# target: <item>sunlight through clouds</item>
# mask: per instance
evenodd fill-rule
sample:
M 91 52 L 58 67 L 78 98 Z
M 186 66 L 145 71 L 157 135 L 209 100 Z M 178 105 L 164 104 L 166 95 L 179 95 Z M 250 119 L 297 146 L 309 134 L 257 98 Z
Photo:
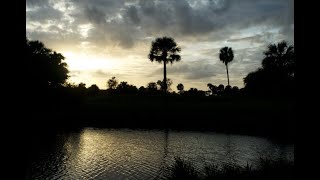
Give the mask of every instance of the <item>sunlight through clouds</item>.
M 79 53 L 67 52 L 62 52 L 62 54 L 66 57 L 66 61 L 71 71 L 72 70 L 91 70 L 102 69 L 109 70 L 117 66 L 121 66 L 120 65 L 119 61 L 110 57 L 104 59 L 100 57 L 92 56 L 94 55 L 88 55 Z
M 93 25 L 89 23 L 90 24 L 83 24 L 78 26 L 78 29 L 80 33 L 83 38 L 87 38 L 88 36 L 88 34 L 89 30 L 93 28 Z

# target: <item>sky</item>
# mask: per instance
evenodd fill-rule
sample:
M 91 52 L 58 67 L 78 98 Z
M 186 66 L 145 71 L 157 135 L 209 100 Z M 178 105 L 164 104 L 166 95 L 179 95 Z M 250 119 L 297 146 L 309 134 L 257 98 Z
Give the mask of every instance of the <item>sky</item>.
M 47 47 L 63 55 L 70 71 L 68 82 L 78 84 L 82 81 L 88 87 L 95 83 L 101 89 L 107 89 L 107 80 L 114 76 L 119 82 L 125 81 L 138 87 L 145 86 L 150 82 L 155 82 L 163 79 L 163 64 L 156 62 L 151 62 L 148 57 L 152 41 L 159 37 L 167 36 L 172 37 L 181 49 L 181 61 L 167 65 L 167 77 L 174 81 L 170 89 L 177 91 L 176 86 L 180 83 L 184 84 L 185 90 L 196 88 L 200 90 L 208 90 L 207 83 L 217 85 L 222 84 L 227 85 L 226 67 L 219 59 L 219 50 L 223 47 L 227 46 L 232 48 L 234 52 L 234 60 L 228 65 L 230 84 L 232 86 L 244 87 L 243 78 L 249 73 L 260 67 L 264 52 L 270 43 L 277 43 L 283 40 L 294 46 L 294 0 L 288 0 L 26 0 L 26 35 L 29 40 L 40 40 Z

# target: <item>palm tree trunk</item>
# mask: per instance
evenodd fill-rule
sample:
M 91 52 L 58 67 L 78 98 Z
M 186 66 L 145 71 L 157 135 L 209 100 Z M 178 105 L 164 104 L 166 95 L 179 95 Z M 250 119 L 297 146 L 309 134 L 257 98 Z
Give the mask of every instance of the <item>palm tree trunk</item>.
M 229 81 L 228 68 L 227 64 L 226 63 L 227 76 L 228 82 L 228 87 L 229 85 Z
M 167 90 L 167 84 L 166 71 L 166 61 L 164 61 L 164 77 L 163 84 L 164 82 L 163 87 L 165 89 L 163 89 L 165 93 Z

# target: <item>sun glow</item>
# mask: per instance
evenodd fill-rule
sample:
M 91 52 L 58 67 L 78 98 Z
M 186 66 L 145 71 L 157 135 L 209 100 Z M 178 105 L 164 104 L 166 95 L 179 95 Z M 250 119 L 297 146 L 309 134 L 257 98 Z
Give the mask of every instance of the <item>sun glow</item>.
M 85 70 L 97 70 L 101 69 L 108 70 L 113 68 L 119 65 L 119 62 L 115 59 L 111 57 L 100 57 L 92 55 L 83 54 L 83 53 L 64 52 L 62 53 L 66 58 L 66 63 L 67 63 L 70 70 L 84 71 Z

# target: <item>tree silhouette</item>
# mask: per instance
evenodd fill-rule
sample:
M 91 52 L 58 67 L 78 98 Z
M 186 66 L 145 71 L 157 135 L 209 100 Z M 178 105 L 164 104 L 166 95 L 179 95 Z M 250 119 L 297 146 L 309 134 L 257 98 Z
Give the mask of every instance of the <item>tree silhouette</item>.
M 210 83 L 207 84 L 208 87 L 212 93 L 212 95 L 217 95 L 218 91 L 218 87 L 214 85 L 213 85 Z
M 81 82 L 82 83 L 79 83 L 78 87 L 81 88 L 86 88 L 86 84 Z
M 69 71 L 67 68 L 67 64 L 62 61 L 66 58 L 63 55 L 45 47 L 43 43 L 39 41 L 29 41 L 26 37 L 26 46 L 25 44 L 26 52 L 26 67 L 27 71 L 24 78 L 27 78 L 33 88 L 37 88 L 43 90 L 44 88 L 61 86 L 65 83 L 69 76 L 68 75 Z
M 169 37 L 161 37 L 163 38 L 158 38 L 154 41 L 152 43 L 150 52 L 148 56 L 148 57 L 151 62 L 156 61 L 160 63 L 162 63 L 163 61 L 164 67 L 164 77 L 163 79 L 164 85 L 163 89 L 166 93 L 167 89 L 167 84 L 166 69 L 166 65 L 169 61 L 171 64 L 175 61 L 180 61 L 181 59 L 180 55 L 177 54 L 181 51 L 181 48 L 177 46 L 177 45 L 173 38 Z
M 197 96 L 198 90 L 197 88 L 191 88 L 188 90 L 188 94 L 192 96 Z
M 288 45 L 286 41 L 283 41 L 277 44 L 271 44 L 268 46 L 268 50 L 264 52 L 265 57 L 264 58 L 262 62 L 262 66 L 264 70 L 271 72 L 277 73 L 281 73 L 288 77 L 293 77 L 294 75 L 294 59 L 295 55 L 294 52 L 294 48 L 292 45 Z
M 283 41 L 277 44 L 270 44 L 267 49 L 264 53 L 264 58 L 262 62 L 262 68 L 258 68 L 258 70 L 251 72 L 244 78 L 245 90 L 247 93 L 255 95 L 262 95 L 260 94 L 269 95 L 284 94 L 288 95 L 293 93 L 294 87 L 295 59 L 294 46 L 288 45 L 286 41 Z
M 88 89 L 88 95 L 94 96 L 98 94 L 100 90 L 98 86 L 95 84 L 91 85 Z
M 136 94 L 138 90 L 136 86 L 130 85 L 126 82 L 122 81 L 124 82 L 119 82 L 121 83 L 117 86 L 116 91 L 117 89 L 117 93 L 122 94 Z
M 79 83 L 77 87 L 76 86 L 77 92 L 78 92 L 80 96 L 85 96 L 87 90 L 86 85 L 87 84 L 80 82 L 82 83 Z
M 217 88 L 217 94 L 219 95 L 223 95 L 224 91 L 225 88 L 223 84 L 220 84 Z
M 160 88 L 159 89 L 163 91 L 164 91 L 166 87 L 168 92 L 169 91 L 171 90 L 171 86 L 173 83 L 171 79 L 167 78 L 166 85 L 165 87 L 165 83 L 163 81 L 159 80 L 157 82 L 157 86 L 158 84 Z
M 146 88 L 144 86 L 140 86 L 138 90 L 139 95 L 145 95 L 146 93 Z
M 268 81 L 269 78 L 267 73 L 261 68 L 259 68 L 259 69 L 253 72 L 251 72 L 243 79 L 245 87 L 245 91 L 250 94 L 256 95 L 261 93 L 266 94 L 267 92 L 268 87 L 270 83 Z
M 233 59 L 234 58 L 233 51 L 231 47 L 230 48 L 228 47 L 224 47 L 220 49 L 220 52 L 219 57 L 222 62 L 226 65 L 227 74 L 228 82 L 228 86 L 230 85 L 229 82 L 228 66 L 228 62 L 229 64 Z
M 180 82 L 177 86 L 177 90 L 178 89 L 180 94 L 182 94 L 182 93 L 184 89 L 184 85 L 181 83 Z
M 205 94 L 205 91 L 199 90 L 196 88 L 190 88 L 187 92 L 186 90 L 184 94 L 187 96 L 205 96 L 206 92 Z
M 231 95 L 232 91 L 232 89 L 230 85 L 227 85 L 224 90 L 224 94 L 227 95 Z
M 232 87 L 232 91 L 231 89 L 232 95 L 239 95 L 239 88 L 236 86 Z
M 147 85 L 146 90 L 147 88 L 147 94 L 152 95 L 156 94 L 158 91 L 157 83 L 155 82 L 149 82 Z
M 116 89 L 116 88 L 118 84 L 118 80 L 117 82 L 116 77 L 112 77 L 112 78 L 108 80 L 107 85 L 108 88 L 112 90 Z
M 157 90 L 157 83 L 153 82 L 150 82 L 149 84 L 148 82 L 147 89 L 152 90 Z
M 117 89 L 125 89 L 130 86 L 129 85 L 127 82 L 122 81 L 122 83 L 121 81 L 117 87 Z

